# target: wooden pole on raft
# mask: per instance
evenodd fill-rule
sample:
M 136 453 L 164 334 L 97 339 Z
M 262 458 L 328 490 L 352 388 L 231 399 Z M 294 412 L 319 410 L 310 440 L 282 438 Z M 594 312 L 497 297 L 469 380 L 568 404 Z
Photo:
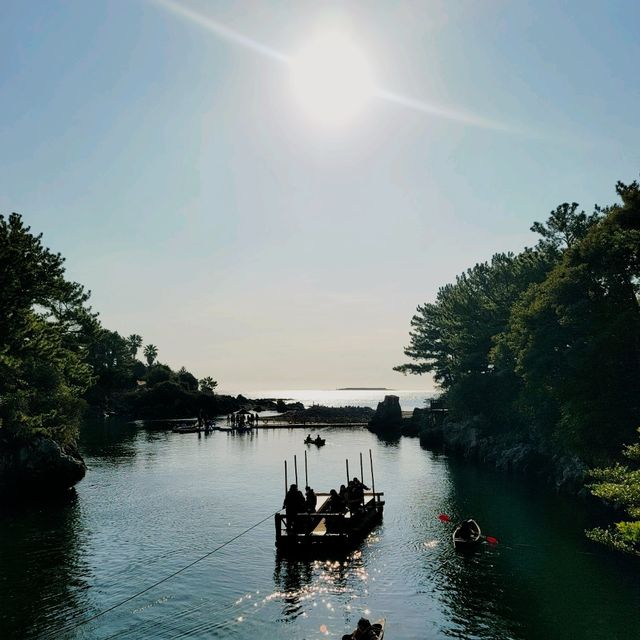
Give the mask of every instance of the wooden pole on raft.
M 370 448 L 369 450 L 370 464 L 371 473 L 372 485 L 372 491 L 374 495 L 374 501 L 375 499 L 375 486 L 374 473 L 373 469 L 372 452 Z
M 294 456 L 294 468 L 296 485 L 298 485 L 298 478 L 297 463 L 297 459 L 295 454 Z
M 285 491 L 285 495 L 286 495 L 288 488 L 287 466 L 287 461 L 285 459 L 284 464 L 284 473 Z
M 349 482 L 349 466 L 348 459 L 345 460 L 346 464 L 346 472 L 347 482 L 346 486 L 348 486 Z
M 360 466 L 361 474 L 360 478 L 362 483 L 364 484 L 364 480 L 363 463 L 363 458 L 362 453 L 361 451 L 359 455 L 360 461 Z
M 307 453 L 305 449 L 304 453 L 304 457 L 305 475 L 305 487 L 309 486 L 308 477 L 308 470 Z

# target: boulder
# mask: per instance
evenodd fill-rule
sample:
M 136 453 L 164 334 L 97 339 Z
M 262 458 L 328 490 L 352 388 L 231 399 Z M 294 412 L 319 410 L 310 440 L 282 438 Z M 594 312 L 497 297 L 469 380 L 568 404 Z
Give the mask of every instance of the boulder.
M 398 396 L 391 395 L 387 395 L 382 402 L 379 402 L 375 413 L 369 423 L 369 429 L 374 432 L 381 433 L 400 432 L 403 422 L 401 409 Z
M 72 444 L 62 447 L 52 439 L 42 436 L 37 436 L 27 442 L 13 443 L 0 443 L 0 496 L 20 496 L 30 494 L 48 494 L 70 489 L 86 475 L 86 465 L 80 454 Z

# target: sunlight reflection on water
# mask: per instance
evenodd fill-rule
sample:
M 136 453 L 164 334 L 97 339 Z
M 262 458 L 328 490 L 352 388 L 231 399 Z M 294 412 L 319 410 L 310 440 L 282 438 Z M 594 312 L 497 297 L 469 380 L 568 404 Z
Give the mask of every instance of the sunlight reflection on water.
M 627 638 L 640 604 L 640 585 L 634 569 L 590 548 L 587 556 L 580 513 L 572 502 L 574 518 L 568 521 L 564 499 L 536 488 L 532 490 L 501 477 L 423 450 L 414 438 L 383 442 L 364 429 L 326 428 L 326 449 L 309 452 L 310 483 L 318 490 L 344 483 L 344 460 L 372 448 L 376 471 L 376 488 L 385 491 L 385 518 L 361 546 L 345 558 L 303 561 L 276 556 L 273 525 L 269 521 L 164 584 L 72 633 L 61 636 L 56 632 L 75 616 L 89 616 L 142 589 L 230 539 L 281 505 L 283 492 L 282 459 L 303 452 L 302 433 L 293 429 L 267 430 L 241 436 L 216 432 L 208 436 L 182 435 L 112 423 L 87 425 L 82 445 L 91 471 L 73 498 L 58 504 L 1 515 L 0 544 L 5 580 L 0 582 L 0 616 L 3 620 L 3 637 L 41 638 L 45 633 L 76 639 L 211 637 L 238 639 L 268 637 L 290 640 L 336 637 L 353 629 L 360 616 L 388 618 L 390 637 L 538 638 L 565 639 L 562 629 L 580 629 L 581 638 Z M 485 546 L 473 555 L 457 554 L 450 545 L 451 526 L 437 520 L 439 512 L 462 518 L 470 511 L 502 539 L 498 547 Z M 530 547 L 509 545 L 525 538 Z

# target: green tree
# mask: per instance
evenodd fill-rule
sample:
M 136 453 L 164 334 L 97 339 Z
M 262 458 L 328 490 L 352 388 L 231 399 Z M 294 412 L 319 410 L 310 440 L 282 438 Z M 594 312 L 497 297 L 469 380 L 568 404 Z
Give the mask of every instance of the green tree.
M 597 206 L 593 213 L 588 215 L 583 211 L 578 212 L 579 205 L 575 203 L 570 204 L 564 203 L 556 208 L 545 223 L 535 222 L 530 230 L 543 236 L 539 241 L 538 248 L 546 252 L 560 253 L 585 237 L 590 228 L 596 224 L 602 215 L 602 211 Z
M 200 389 L 201 391 L 209 393 L 213 393 L 214 389 L 218 386 L 218 382 L 211 377 L 207 376 L 199 381 Z
M 527 250 L 520 254 L 496 254 L 489 263 L 479 264 L 457 277 L 455 283 L 444 286 L 438 292 L 435 302 L 422 305 L 411 321 L 410 345 L 404 351 L 414 362 L 395 367 L 398 372 L 413 373 L 433 372 L 435 379 L 446 393 L 446 401 L 457 417 L 482 417 L 485 423 L 496 428 L 512 416 L 513 407 L 503 399 L 510 399 L 517 395 L 517 381 L 512 366 L 501 366 L 507 361 L 494 359 L 493 354 L 496 338 L 507 329 L 513 304 L 531 284 L 543 280 L 550 266 L 547 256 L 537 251 Z
M 131 352 L 131 354 L 134 359 L 137 357 L 137 353 L 138 349 L 142 346 L 143 342 L 142 336 L 136 334 L 132 334 L 125 338 Z
M 611 456 L 632 436 L 636 418 L 640 411 L 640 310 L 638 304 L 638 279 L 640 275 L 640 201 L 637 184 L 628 185 L 618 184 L 617 190 L 623 204 L 603 210 L 604 217 L 590 227 L 584 237 L 570 246 L 544 282 L 530 289 L 514 308 L 506 341 L 513 355 L 515 370 L 525 383 L 525 394 L 539 427 L 554 435 L 560 443 L 588 457 L 598 455 Z
M 188 371 L 187 371 L 185 367 L 180 367 L 182 368 L 178 371 L 177 378 L 179 384 L 188 391 L 198 391 L 198 381 L 196 377 Z
M 163 382 L 174 380 L 174 373 L 167 365 L 161 364 L 157 364 L 148 368 L 145 378 L 147 385 L 152 386 L 159 384 Z
M 89 394 L 89 398 L 92 403 L 102 403 L 107 402 L 108 397 L 115 392 L 130 389 L 135 383 L 133 372 L 135 361 L 133 356 L 129 339 L 125 339 L 116 332 L 103 328 L 96 322 L 95 326 L 89 337 L 86 348 L 86 361 L 92 368 L 95 379 L 93 387 Z
M 157 358 L 158 350 L 156 346 L 152 344 L 145 345 L 145 347 L 143 352 L 144 356 L 147 361 L 149 368 L 153 365 Z
M 640 442 L 625 447 L 623 455 L 631 461 L 631 466 L 620 464 L 607 468 L 593 470 L 590 475 L 595 482 L 590 485 L 591 492 L 596 496 L 623 508 L 631 519 L 617 522 L 614 526 L 608 529 L 597 528 L 587 532 L 587 536 L 591 539 L 619 550 L 640 555 Z
M 89 294 L 78 284 L 65 279 L 64 258 L 43 246 L 41 234 L 35 237 L 23 223 L 20 215 L 13 213 L 7 218 L 0 216 L 0 439 L 28 438 L 37 433 L 44 433 L 64 445 L 76 438 L 82 405 L 81 396 L 92 381 L 90 368 L 84 361 L 82 336 L 95 320 L 87 305 Z

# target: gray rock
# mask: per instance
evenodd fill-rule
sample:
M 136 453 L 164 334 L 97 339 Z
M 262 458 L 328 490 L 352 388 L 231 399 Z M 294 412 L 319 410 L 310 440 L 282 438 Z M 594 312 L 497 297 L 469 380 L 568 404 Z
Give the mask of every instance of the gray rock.
M 382 402 L 378 403 L 376 412 L 369 423 L 370 430 L 376 432 L 399 432 L 403 424 L 402 413 L 398 396 L 391 395 L 387 395 Z
M 0 442 L 0 496 L 18 496 L 32 494 L 56 493 L 71 488 L 86 475 L 86 464 L 73 444 L 63 448 L 52 439 L 40 435 L 23 443 L 8 443 Z

